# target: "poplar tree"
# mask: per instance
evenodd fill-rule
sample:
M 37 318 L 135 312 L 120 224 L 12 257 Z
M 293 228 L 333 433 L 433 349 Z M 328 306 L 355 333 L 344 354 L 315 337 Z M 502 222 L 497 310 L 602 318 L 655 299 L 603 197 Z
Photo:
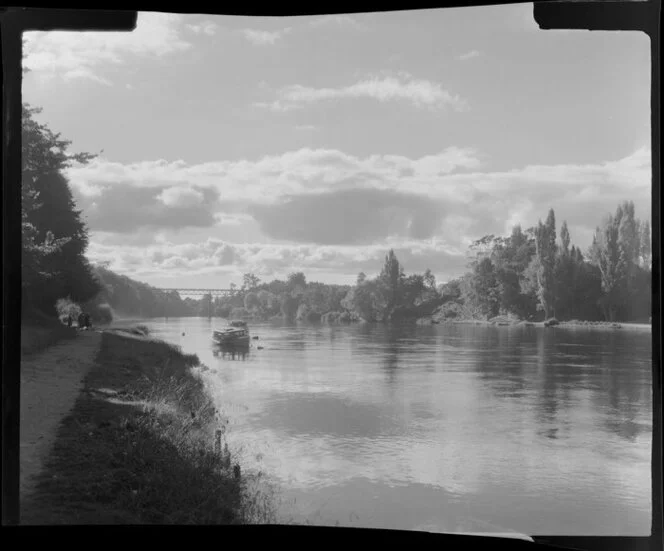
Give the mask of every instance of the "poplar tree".
M 539 221 L 536 231 L 536 253 L 538 261 L 537 280 L 537 284 L 538 288 L 537 293 L 541 309 L 545 311 L 545 318 L 548 318 L 555 314 L 556 283 L 555 278 L 556 240 L 555 217 L 554 210 L 550 208 L 545 224 Z

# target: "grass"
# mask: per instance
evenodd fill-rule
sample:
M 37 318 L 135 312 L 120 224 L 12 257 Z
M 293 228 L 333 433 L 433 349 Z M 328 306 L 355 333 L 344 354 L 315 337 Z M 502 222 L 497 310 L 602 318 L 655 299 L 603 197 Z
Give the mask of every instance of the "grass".
M 61 425 L 52 453 L 38 482 L 35 498 L 22 506 L 22 524 L 237 524 L 274 521 L 273 501 L 254 477 L 242 472 L 235 456 L 225 447 L 221 450 L 215 446 L 215 431 L 226 423 L 216 410 L 203 381 L 190 370 L 199 364 L 197 356 L 184 354 L 177 348 L 164 342 L 121 332 L 105 332 L 94 368 L 84 380 L 84 388 L 71 413 Z
M 23 315 L 21 326 L 21 355 L 24 356 L 36 354 L 41 352 L 47 348 L 67 339 L 71 339 L 76 337 L 76 328 L 69 328 L 63 324 L 56 318 L 52 318 L 42 314 L 31 312 Z

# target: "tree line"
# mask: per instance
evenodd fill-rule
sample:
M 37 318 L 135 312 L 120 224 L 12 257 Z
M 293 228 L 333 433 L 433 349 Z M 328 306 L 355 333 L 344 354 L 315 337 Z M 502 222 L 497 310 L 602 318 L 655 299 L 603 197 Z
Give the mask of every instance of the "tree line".
M 517 224 L 509 237 L 489 235 L 475 241 L 470 247 L 469 271 L 461 277 L 448 283 L 445 290 L 457 296 L 457 300 L 446 308 L 450 317 L 459 316 L 470 318 L 488 319 L 503 314 L 512 314 L 522 319 L 555 318 L 565 320 L 648 321 L 651 310 L 651 243 L 649 222 L 636 219 L 633 201 L 624 201 L 596 227 L 591 245 L 584 256 L 580 248 L 572 245 L 567 222 L 562 223 L 558 240 L 554 210 L 550 209 L 546 221 L 524 231 Z
M 384 322 L 421 318 L 435 314 L 443 318 L 488 319 L 500 315 L 512 315 L 522 319 L 549 318 L 618 321 L 647 320 L 650 315 L 651 293 L 651 247 L 649 222 L 636 219 L 633 201 L 624 201 L 595 230 L 592 244 L 584 255 L 572 242 L 566 221 L 557 235 L 555 212 L 551 208 L 545 221 L 525 230 L 517 224 L 508 237 L 487 235 L 470 244 L 468 272 L 438 287 L 432 271 L 407 275 L 392 249 L 387 253 L 381 270 L 374 279 L 361 272 L 353 285 L 334 285 L 307 281 L 304 272 L 293 272 L 284 280 L 262 281 L 254 273 L 245 274 L 241 285 L 231 284 L 230 296 L 214 298 L 208 295 L 199 300 L 181 297 L 175 292 L 167 293 L 113 272 L 106 265 L 93 266 L 87 261 L 88 230 L 76 205 L 64 171 L 73 163 L 88 164 L 96 154 L 68 152 L 71 143 L 34 119 L 42 110 L 24 103 L 22 115 L 22 300 L 24 317 L 39 312 L 54 316 L 82 306 L 97 320 L 110 321 L 114 312 L 137 317 L 213 316 L 312 321 L 355 321 Z
M 21 218 L 22 240 L 22 307 L 24 316 L 30 316 L 38 312 L 49 315 L 55 315 L 57 301 L 66 297 L 77 303 L 85 303 L 97 295 L 101 288 L 85 255 L 88 244 L 88 230 L 83 220 L 81 211 L 77 209 L 68 182 L 62 172 L 73 163 L 86 164 L 96 156 L 88 153 L 71 154 L 67 151 L 71 143 L 34 119 L 42 110 L 24 103 L 22 111 L 22 209 Z
M 208 295 L 206 304 L 201 305 L 202 312 L 210 309 L 216 315 L 223 317 L 240 317 L 258 319 L 268 319 L 277 318 L 289 321 L 312 321 L 347 322 L 363 320 L 368 321 L 388 321 L 431 314 L 437 305 L 442 303 L 441 296 L 436 289 L 435 278 L 429 269 L 423 274 L 406 275 L 393 250 L 386 255 L 383 268 L 376 278 L 370 279 L 364 273 L 359 274 L 355 285 L 338 285 L 307 281 L 305 274 L 301 272 L 291 273 L 285 281 L 277 279 L 270 282 L 261 282 L 260 278 L 251 273 L 245 274 L 241 286 L 231 284 L 232 292 L 230 296 L 213 299 Z

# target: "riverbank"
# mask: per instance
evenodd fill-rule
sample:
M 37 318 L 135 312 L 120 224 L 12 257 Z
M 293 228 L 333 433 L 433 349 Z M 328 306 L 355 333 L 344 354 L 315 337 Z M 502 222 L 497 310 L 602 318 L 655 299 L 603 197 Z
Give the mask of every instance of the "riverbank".
M 488 320 L 460 319 L 442 319 L 433 317 L 425 318 L 421 318 L 417 320 L 417 325 L 470 325 L 487 327 L 492 326 L 523 327 L 543 327 L 578 328 L 601 329 L 609 329 L 613 330 L 618 329 L 644 331 L 652 331 L 651 323 L 615 322 L 573 320 L 565 321 L 551 320 L 534 322 L 499 316 Z
M 60 423 L 48 455 L 21 505 L 21 524 L 236 524 L 265 521 L 272 513 L 270 503 L 258 500 L 248 491 L 250 479 L 241 469 L 232 453 L 222 445 L 216 433 L 227 422 L 217 414 L 203 380 L 194 371 L 200 364 L 196 356 L 184 354 L 172 345 L 148 338 L 144 330 L 109 330 L 99 333 L 90 333 L 70 342 L 69 355 L 60 353 L 59 361 L 51 362 L 49 351 L 31 360 L 56 379 L 76 350 L 98 338 L 96 353 L 71 410 Z M 33 402 L 49 389 L 37 383 L 31 389 Z M 63 395 L 57 389 L 52 395 Z
M 27 347 L 34 352 L 22 356 L 20 368 L 20 467 L 19 486 L 22 506 L 29 500 L 34 492 L 37 476 L 41 471 L 56 438 L 58 428 L 62 420 L 71 410 L 80 392 L 83 379 L 93 364 L 102 337 L 98 332 L 80 332 L 80 339 L 69 338 L 63 339 L 56 345 L 52 345 L 42 354 L 35 353 L 33 347 Z M 26 331 L 27 327 L 22 329 L 22 338 L 25 334 L 32 335 L 35 331 Z M 40 328 L 45 332 L 37 331 L 40 336 L 47 334 L 44 328 Z M 43 338 L 36 341 L 41 345 L 47 341 Z M 59 332 L 57 332 L 49 340 L 54 340 Z M 27 343 L 35 344 L 28 338 Z

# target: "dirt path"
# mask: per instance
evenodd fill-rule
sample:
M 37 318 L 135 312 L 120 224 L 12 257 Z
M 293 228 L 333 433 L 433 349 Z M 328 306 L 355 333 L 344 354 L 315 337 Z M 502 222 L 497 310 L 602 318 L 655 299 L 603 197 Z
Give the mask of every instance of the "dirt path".
M 21 362 L 20 433 L 20 498 L 22 502 L 28 499 L 34 488 L 36 476 L 41 470 L 55 439 L 56 433 L 61 421 L 72 408 L 81 389 L 83 379 L 93 364 L 101 341 L 101 333 L 94 331 L 84 331 L 76 338 L 51 347 L 37 355 L 24 358 Z

